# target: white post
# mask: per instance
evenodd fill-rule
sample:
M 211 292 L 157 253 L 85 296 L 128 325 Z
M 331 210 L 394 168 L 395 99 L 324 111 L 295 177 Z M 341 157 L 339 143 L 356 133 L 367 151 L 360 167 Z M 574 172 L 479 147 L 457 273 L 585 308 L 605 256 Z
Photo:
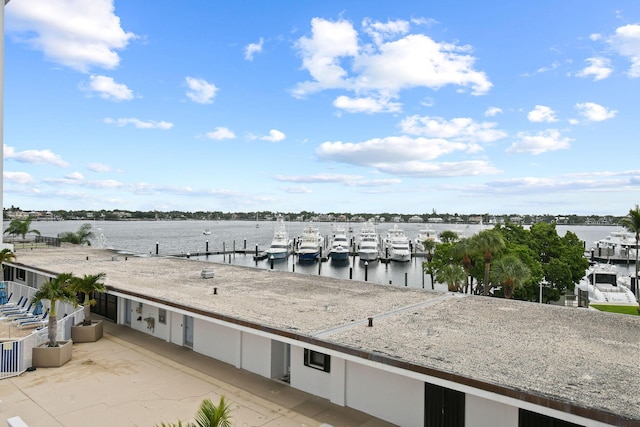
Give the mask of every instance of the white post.
M 3 169 L 3 155 L 4 133 L 4 55 L 4 7 L 10 0 L 5 0 L 1 11 L 0 12 L 0 208 L 3 216 Z M 0 237 L 0 243 L 3 243 L 3 237 Z

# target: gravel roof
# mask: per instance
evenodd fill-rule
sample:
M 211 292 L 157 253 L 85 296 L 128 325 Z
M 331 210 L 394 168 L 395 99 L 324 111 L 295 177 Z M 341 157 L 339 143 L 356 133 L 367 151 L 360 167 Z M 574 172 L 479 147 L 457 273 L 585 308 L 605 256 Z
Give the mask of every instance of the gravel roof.
M 166 257 L 127 257 L 105 250 L 74 246 L 53 249 L 17 250 L 17 263 L 56 273 L 70 272 L 76 275 L 106 273 L 105 284 L 119 290 L 133 292 L 254 323 L 319 339 L 336 345 L 483 382 L 640 421 L 640 317 L 485 297 L 435 292 L 427 290 L 379 285 L 363 282 Z M 214 268 L 215 279 L 201 279 L 200 270 Z M 373 327 L 366 326 L 368 317 L 373 317 Z

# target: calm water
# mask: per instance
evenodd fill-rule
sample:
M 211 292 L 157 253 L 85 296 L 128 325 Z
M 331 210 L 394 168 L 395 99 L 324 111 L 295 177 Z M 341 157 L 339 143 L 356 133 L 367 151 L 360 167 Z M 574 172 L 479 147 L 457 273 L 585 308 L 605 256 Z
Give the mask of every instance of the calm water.
M 246 248 L 250 250 L 249 254 L 232 254 L 211 256 L 199 258 L 214 263 L 223 263 L 267 269 L 271 268 L 271 262 L 267 260 L 253 261 L 253 255 L 256 244 L 261 252 L 268 247 L 273 236 L 275 222 L 257 221 L 97 221 L 91 223 L 96 236 L 92 241 L 92 246 L 116 249 L 124 254 L 148 256 L 156 253 L 156 244 L 161 255 L 205 252 L 208 244 L 209 251 L 216 251 Z M 370 262 L 366 269 L 367 280 L 374 283 L 399 286 L 431 288 L 430 279 L 422 273 L 421 264 L 425 259 L 418 257 L 407 263 L 392 262 L 388 264 L 377 262 Z M 306 274 L 317 274 L 344 279 L 365 280 L 365 266 L 355 257 L 350 258 L 348 262 L 299 263 L 295 257 L 291 256 L 287 259 L 274 262 L 273 269 Z M 422 228 L 431 228 L 439 232 L 446 230 L 456 231 L 460 236 L 471 236 L 484 228 L 478 225 L 461 225 L 404 223 L 399 225 L 410 239 L 414 239 Z M 584 241 L 586 249 L 594 246 L 594 242 L 621 228 L 610 226 L 558 226 L 559 235 L 564 235 L 568 229 Z M 33 222 L 31 227 L 40 231 L 42 235 L 54 237 L 63 232 L 70 231 L 75 232 L 85 221 L 62 221 L 58 222 Z M 287 226 L 291 238 L 299 236 L 307 223 L 288 221 Z M 331 223 L 315 223 L 325 238 L 331 231 Z M 383 236 L 395 224 L 382 222 L 376 229 Z M 362 223 L 349 224 L 354 232 L 350 236 L 357 238 Z M 446 290 L 445 286 L 436 284 L 436 289 Z M 211 230 L 210 236 L 202 234 L 205 229 Z M 626 266 L 621 266 L 622 270 L 627 271 Z M 3 230 L 9 225 L 5 222 Z

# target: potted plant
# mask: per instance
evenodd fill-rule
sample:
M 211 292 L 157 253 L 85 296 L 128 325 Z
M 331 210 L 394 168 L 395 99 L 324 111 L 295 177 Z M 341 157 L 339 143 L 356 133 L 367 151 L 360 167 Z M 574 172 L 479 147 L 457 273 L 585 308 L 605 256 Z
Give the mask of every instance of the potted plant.
M 97 273 L 99 274 L 87 275 L 80 277 L 73 277 L 71 280 L 71 288 L 77 293 L 82 293 L 83 297 L 84 321 L 79 325 L 73 325 L 71 329 L 71 335 L 73 342 L 77 343 L 82 342 L 94 342 L 101 338 L 103 334 L 103 325 L 102 320 L 92 322 L 90 315 L 90 307 L 96 304 L 96 300 L 91 298 L 93 292 L 103 292 L 106 290 L 105 285 L 99 281 L 105 277 L 105 273 Z
M 72 341 L 65 341 L 59 342 L 57 339 L 57 302 L 63 302 L 77 305 L 76 293 L 72 288 L 71 283 L 74 276 L 70 273 L 62 273 L 44 284 L 38 289 L 32 298 L 33 303 L 36 304 L 44 300 L 49 300 L 50 304 L 48 322 L 48 342 L 46 346 L 38 347 L 33 347 L 32 360 L 32 366 L 37 367 L 58 367 L 63 365 L 71 359 Z

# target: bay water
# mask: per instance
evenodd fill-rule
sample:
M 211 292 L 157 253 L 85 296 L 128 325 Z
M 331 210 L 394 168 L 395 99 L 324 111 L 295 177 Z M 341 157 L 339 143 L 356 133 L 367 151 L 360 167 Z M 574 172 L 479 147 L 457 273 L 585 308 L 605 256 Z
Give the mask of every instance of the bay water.
M 40 231 L 42 236 L 57 237 L 60 233 L 77 231 L 82 224 L 89 222 L 95 235 L 91 240 L 94 247 L 114 249 L 122 255 L 143 256 L 163 255 L 185 255 L 215 264 L 222 263 L 264 269 L 273 269 L 304 274 L 311 274 L 364 281 L 385 285 L 431 289 L 430 277 L 422 273 L 422 263 L 427 259 L 414 256 L 410 262 L 369 262 L 367 266 L 355 256 L 344 262 L 299 263 L 295 256 L 272 262 L 267 259 L 254 261 L 256 246 L 259 253 L 268 248 L 272 239 L 276 223 L 271 221 L 93 221 L 33 221 L 31 227 Z M 556 229 L 561 236 L 570 231 L 576 234 L 584 243 L 586 250 L 594 247 L 596 241 L 621 228 L 616 226 L 557 225 Z M 403 229 L 411 241 L 416 238 L 420 229 L 429 228 L 439 233 L 445 230 L 452 230 L 462 237 L 468 237 L 488 227 L 480 225 L 465 225 L 410 223 L 399 223 L 399 228 Z M 291 238 L 300 236 L 307 222 L 287 222 L 287 229 Z M 356 240 L 363 223 L 344 223 L 345 228 L 351 230 L 349 236 Z M 332 224 L 327 222 L 314 223 L 326 239 L 330 234 Z M 193 256 L 204 252 L 214 252 L 246 249 L 247 253 L 228 253 L 223 255 Z M 381 238 L 397 223 L 381 223 L 376 226 Z M 634 269 L 633 265 L 620 265 L 619 269 L 625 274 L 630 274 Z M 435 289 L 445 291 L 447 286 L 435 283 Z M 3 230 L 9 226 L 5 221 Z

